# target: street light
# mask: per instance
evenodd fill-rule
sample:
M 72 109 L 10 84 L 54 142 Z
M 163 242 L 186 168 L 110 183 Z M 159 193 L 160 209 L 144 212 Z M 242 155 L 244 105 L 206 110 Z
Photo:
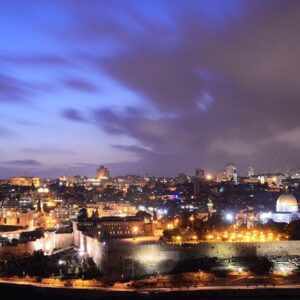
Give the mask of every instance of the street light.
M 208 174 L 206 177 L 206 178 L 209 182 L 212 178 L 212 175 Z

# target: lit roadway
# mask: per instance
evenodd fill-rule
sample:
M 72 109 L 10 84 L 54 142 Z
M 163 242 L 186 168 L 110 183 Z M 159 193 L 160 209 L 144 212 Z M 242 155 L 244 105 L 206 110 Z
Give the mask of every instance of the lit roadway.
M 25 285 L 43 288 L 57 288 L 78 289 L 97 290 L 105 292 L 122 291 L 126 292 L 134 291 L 140 293 L 163 292 L 185 291 L 218 290 L 250 290 L 273 289 L 300 289 L 300 284 L 296 284 L 278 285 L 267 284 L 247 285 L 239 285 L 229 286 L 225 285 L 213 286 L 192 286 L 188 287 L 160 288 L 156 287 L 152 288 L 143 288 L 133 289 L 135 288 L 122 287 L 122 283 L 118 283 L 118 287 L 104 287 L 84 286 L 85 283 L 81 286 L 66 287 L 62 284 L 47 284 L 32 282 L 24 280 L 10 280 L 0 279 L 0 284 L 21 285 Z

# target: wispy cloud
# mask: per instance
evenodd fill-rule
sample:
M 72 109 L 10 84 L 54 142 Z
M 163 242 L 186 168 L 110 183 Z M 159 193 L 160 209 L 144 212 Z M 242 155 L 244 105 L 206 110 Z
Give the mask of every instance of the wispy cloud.
M 35 160 L 29 159 L 25 159 L 27 160 L 15 160 L 2 162 L 2 164 L 10 165 L 21 166 L 40 166 L 43 164 Z

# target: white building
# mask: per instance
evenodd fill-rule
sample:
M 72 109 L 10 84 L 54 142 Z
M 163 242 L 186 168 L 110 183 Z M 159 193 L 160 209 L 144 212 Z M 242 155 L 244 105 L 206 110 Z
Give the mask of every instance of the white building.
M 236 175 L 236 166 L 232 163 L 228 163 L 226 167 L 225 175 L 226 175 L 227 180 L 232 180 L 234 176 L 235 173 Z

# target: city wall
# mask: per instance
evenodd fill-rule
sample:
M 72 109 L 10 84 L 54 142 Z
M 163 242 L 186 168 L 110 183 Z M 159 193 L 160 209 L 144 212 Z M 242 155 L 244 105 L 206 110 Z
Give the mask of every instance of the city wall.
M 106 255 L 107 259 L 102 261 L 101 269 L 108 274 L 122 274 L 127 277 L 140 276 L 161 273 L 168 273 L 173 271 L 181 263 L 187 261 L 191 262 L 205 257 L 210 258 L 217 257 L 222 259 L 226 259 L 234 257 L 281 256 L 290 255 L 300 255 L 300 241 L 280 241 L 278 242 L 236 243 L 204 243 L 183 245 L 173 244 L 160 244 L 138 245 L 140 244 L 125 245 L 114 243 L 108 244 Z
M 3 258 L 7 257 L 8 256 L 20 256 L 30 252 L 34 251 L 34 247 L 33 242 L 28 242 L 28 243 L 16 245 L 17 246 L 8 246 L 0 247 L 0 257 Z
M 178 265 L 187 261 L 191 262 L 205 257 L 210 258 L 215 257 L 225 259 L 235 257 L 276 256 L 285 256 L 300 255 L 300 241 L 281 241 L 267 242 L 245 243 L 229 243 L 221 242 L 209 243 L 205 242 L 196 244 L 173 244 L 157 243 L 141 244 L 136 241 L 128 242 L 124 242 L 118 239 L 108 239 L 106 243 L 80 232 L 75 227 L 73 233 L 58 234 L 54 232 L 47 232 L 44 237 L 33 242 L 12 246 L 0 247 L 0 256 L 10 253 L 14 255 L 20 255 L 37 250 L 49 251 L 74 245 L 78 247 L 80 251 L 87 254 L 92 258 L 99 269 L 103 274 L 129 277 L 142 276 L 160 273 L 169 273 L 175 270 Z
M 54 232 L 47 232 L 43 238 L 38 239 L 34 241 L 30 241 L 26 243 L 19 244 L 15 246 L 6 246 L 0 247 L 0 257 L 11 254 L 12 255 L 18 256 L 35 251 L 39 250 L 46 251 L 53 251 L 54 249 L 58 249 L 70 246 L 72 246 L 74 242 L 73 233 L 60 233 L 58 234 Z

